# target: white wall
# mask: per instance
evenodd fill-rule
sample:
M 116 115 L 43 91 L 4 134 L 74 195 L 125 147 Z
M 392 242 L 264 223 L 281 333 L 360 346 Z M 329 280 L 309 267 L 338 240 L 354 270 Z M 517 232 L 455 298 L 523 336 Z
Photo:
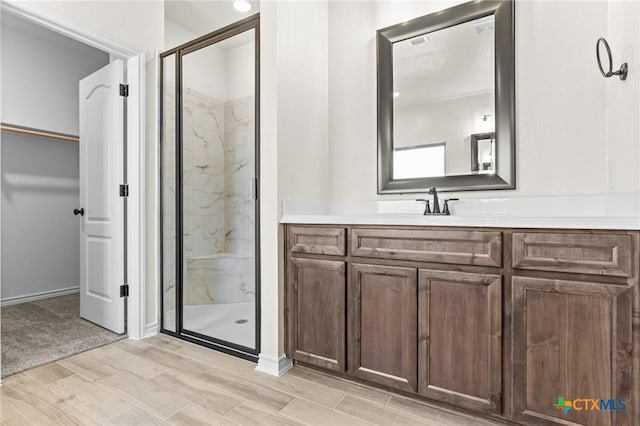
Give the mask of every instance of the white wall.
M 163 50 L 168 50 L 178 46 L 196 38 L 198 36 L 193 32 L 183 27 L 177 23 L 170 19 L 165 16 L 164 21 L 164 45 Z
M 222 101 L 235 99 L 253 95 L 254 91 L 253 85 L 246 84 L 254 80 L 254 67 L 253 67 L 255 43 L 251 42 L 237 46 L 226 41 L 224 48 L 215 44 L 183 56 L 183 79 L 185 86 Z M 165 18 L 164 50 L 167 50 L 197 38 L 197 34 L 183 27 L 169 18 Z M 238 37 L 247 37 L 243 34 L 228 40 L 233 40 Z
M 225 51 L 214 45 L 190 53 L 182 57 L 182 75 L 183 87 L 191 89 L 204 94 L 220 101 L 224 101 L 227 96 L 226 81 L 227 75 Z
M 160 0 L 121 1 L 115 0 L 69 1 L 54 1 L 46 0 L 31 2 L 34 7 L 46 9 L 75 23 L 79 27 L 85 30 L 89 29 L 92 33 L 103 36 L 114 42 L 119 43 L 130 48 L 147 52 L 147 60 L 149 60 L 155 50 L 163 45 L 164 31 L 164 1 Z
M 607 93 L 606 111 L 607 115 L 607 174 L 608 190 L 613 191 L 637 191 L 640 184 L 640 166 L 637 161 L 640 157 L 640 26 L 640 3 L 636 1 L 632 2 L 617 1 L 609 3 L 608 11 L 609 23 L 608 40 L 612 49 L 614 68 L 625 62 L 629 62 L 629 72 L 627 80 L 622 83 L 616 76 L 606 81 Z
M 253 96 L 255 92 L 255 88 L 253 83 L 255 79 L 255 42 L 251 42 L 225 50 L 226 82 L 226 100 L 232 100 L 242 98 L 249 96 Z
M 72 288 L 79 286 L 79 219 L 71 213 L 79 204 L 78 165 L 78 144 L 4 132 L 2 136 L 2 246 L 2 300 Z M 110 55 L 31 24 L 7 14 L 3 14 L 1 43 L 2 65 L 1 101 L 3 105 L 2 122 L 78 135 L 78 81 L 106 65 Z
M 277 85 L 278 133 L 278 188 L 284 198 L 326 199 L 328 192 L 327 173 L 332 170 L 328 168 L 329 160 L 329 143 L 328 126 L 329 122 L 328 85 L 328 12 L 327 3 L 322 1 L 311 1 L 307 2 L 277 2 L 277 50 L 276 55 L 278 75 Z
M 261 250 L 260 264 L 261 278 L 261 354 L 276 359 L 284 352 L 283 338 L 284 334 L 284 313 L 281 252 L 282 242 L 281 228 L 279 224 L 281 200 L 278 189 L 278 90 L 277 86 L 278 76 L 277 54 L 278 6 L 275 2 L 265 2 L 261 8 L 261 36 L 260 69 L 261 87 L 260 110 L 260 143 L 261 147 L 260 164 L 261 171 L 260 188 L 260 228 Z M 278 249 L 274 251 L 273 242 L 277 242 Z
M 327 176 L 329 156 L 328 129 L 328 26 L 327 3 L 322 1 L 303 2 L 265 2 L 261 4 L 261 242 L 261 355 L 267 359 L 276 359 L 284 352 L 283 251 L 282 228 L 279 224 L 282 200 L 287 198 L 310 199 L 326 199 L 328 192 L 328 180 Z M 278 249 L 274 251 L 276 241 Z
M 601 78 L 595 60 L 595 43 L 598 37 L 609 36 L 616 66 L 626 60 L 632 65 L 640 50 L 637 24 L 640 16 L 638 2 L 571 1 L 561 2 L 527 1 L 516 3 L 516 71 L 517 187 L 516 191 L 460 193 L 461 197 L 514 196 L 553 194 L 562 195 L 600 193 L 613 190 L 638 190 L 640 186 L 638 142 L 638 75 L 632 66 L 627 81 Z M 391 196 L 378 196 L 376 186 L 376 138 L 375 29 L 410 18 L 404 11 L 392 12 L 402 5 L 386 2 L 329 2 L 329 84 L 330 198 L 338 200 L 387 199 Z M 422 2 L 423 8 L 440 7 L 442 2 Z M 404 10 L 409 10 L 412 2 L 403 3 Z M 609 183 L 611 174 L 615 175 L 613 186 Z M 610 174 L 610 164 L 616 167 Z
M 5 12 L 2 16 L 2 50 L 3 62 L 2 85 L 2 101 L 5 105 L 2 121 L 7 123 L 77 135 L 79 131 L 78 84 L 80 80 L 108 63 L 109 58 L 108 54 L 53 32 L 29 23 Z

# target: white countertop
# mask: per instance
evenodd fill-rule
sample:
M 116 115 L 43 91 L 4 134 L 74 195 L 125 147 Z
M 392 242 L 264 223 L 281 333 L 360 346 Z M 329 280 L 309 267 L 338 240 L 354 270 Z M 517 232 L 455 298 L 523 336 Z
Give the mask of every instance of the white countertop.
M 300 224 L 382 225 L 474 227 L 518 228 L 595 229 L 626 230 L 640 230 L 640 197 L 634 193 L 630 194 L 576 196 L 572 197 L 535 197 L 483 199 L 473 199 L 451 202 L 452 216 L 426 216 L 422 214 L 424 204 L 411 200 L 347 202 L 328 202 L 289 200 L 284 201 L 281 223 Z
M 291 214 L 282 216 L 281 223 L 298 224 L 333 224 L 356 225 L 388 225 L 462 227 L 488 227 L 511 228 L 547 228 L 570 229 L 599 229 L 622 230 L 640 230 L 640 219 L 636 217 L 529 217 L 503 216 L 481 217 L 447 216 L 432 216 L 395 214 L 363 215 L 341 215 L 329 214 L 309 215 Z

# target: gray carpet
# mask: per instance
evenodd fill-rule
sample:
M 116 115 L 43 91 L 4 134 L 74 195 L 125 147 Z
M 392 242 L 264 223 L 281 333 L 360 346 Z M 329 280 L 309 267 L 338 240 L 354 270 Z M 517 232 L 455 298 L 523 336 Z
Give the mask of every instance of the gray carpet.
M 125 338 L 127 336 L 116 334 L 79 317 L 79 294 L 75 294 L 19 304 L 0 308 L 1 323 L 2 378 L 6 377 L 24 370 L 60 359 Z

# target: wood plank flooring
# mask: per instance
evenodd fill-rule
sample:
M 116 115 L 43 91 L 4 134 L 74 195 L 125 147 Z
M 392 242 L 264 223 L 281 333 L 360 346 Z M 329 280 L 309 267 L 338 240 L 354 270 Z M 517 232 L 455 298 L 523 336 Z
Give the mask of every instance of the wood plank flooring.
M 383 391 L 340 379 L 298 366 L 279 378 L 255 372 L 255 364 L 169 337 L 161 335 L 141 341 L 121 341 L 17 374 L 6 379 L 0 388 L 0 425 L 291 425 L 326 426 L 353 425 L 384 425 L 485 426 L 495 423 L 436 408 Z

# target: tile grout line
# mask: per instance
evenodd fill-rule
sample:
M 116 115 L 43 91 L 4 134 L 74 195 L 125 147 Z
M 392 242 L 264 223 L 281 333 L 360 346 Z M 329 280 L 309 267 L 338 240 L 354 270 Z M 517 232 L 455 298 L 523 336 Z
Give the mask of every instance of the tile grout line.
M 185 406 L 177 410 L 166 417 L 164 417 L 159 413 L 156 414 L 156 410 L 145 402 L 136 396 L 124 391 L 120 391 L 109 385 L 101 383 L 97 380 L 96 384 L 102 388 L 109 391 L 121 400 L 125 401 L 132 405 L 132 407 L 140 409 L 151 415 L 164 421 L 175 414 L 193 403 L 186 398 L 178 395 L 178 397 L 184 399 L 187 403 Z M 151 387 L 152 385 L 154 391 L 158 390 L 161 391 L 166 392 L 163 388 L 148 380 L 128 372 L 139 380 L 147 382 Z M 123 372 L 128 373 L 125 371 L 120 371 L 116 376 Z M 108 419 L 111 420 L 117 416 Z M 109 378 L 114 376 L 110 376 L 106 378 Z
M 338 405 L 340 405 L 341 402 L 346 398 L 348 394 L 346 393 L 344 393 L 342 397 L 336 404 L 329 408 L 335 409 Z
M 334 405 L 332 406 L 321 404 L 316 401 L 312 401 L 298 395 L 291 391 L 280 389 L 270 385 L 269 383 L 262 383 L 258 381 L 252 380 L 249 378 L 241 376 L 235 372 L 228 371 L 215 366 L 211 366 L 201 374 L 205 374 L 211 370 L 214 370 L 220 373 L 227 374 L 237 377 L 243 380 L 247 380 L 256 385 L 268 388 L 275 391 L 297 398 L 305 400 L 329 408 L 333 408 L 341 402 L 348 393 L 347 391 L 338 390 L 324 384 L 311 381 L 307 379 L 297 377 L 298 379 L 306 381 L 314 385 L 328 389 L 329 391 L 338 392 L 343 394 L 339 401 Z M 178 354 L 193 361 L 197 361 L 195 358 L 191 357 L 187 354 Z M 274 378 L 276 381 L 278 378 Z
M 376 426 L 380 426 L 374 423 L 351 414 L 340 411 L 330 407 L 324 406 L 320 404 L 305 399 L 301 397 L 295 398 L 279 411 L 278 414 L 296 421 L 299 422 L 301 421 L 282 413 L 283 410 L 297 399 L 298 399 L 317 406 L 323 409 L 331 411 L 339 415 L 343 416 L 347 416 L 355 419 L 361 422 Z

